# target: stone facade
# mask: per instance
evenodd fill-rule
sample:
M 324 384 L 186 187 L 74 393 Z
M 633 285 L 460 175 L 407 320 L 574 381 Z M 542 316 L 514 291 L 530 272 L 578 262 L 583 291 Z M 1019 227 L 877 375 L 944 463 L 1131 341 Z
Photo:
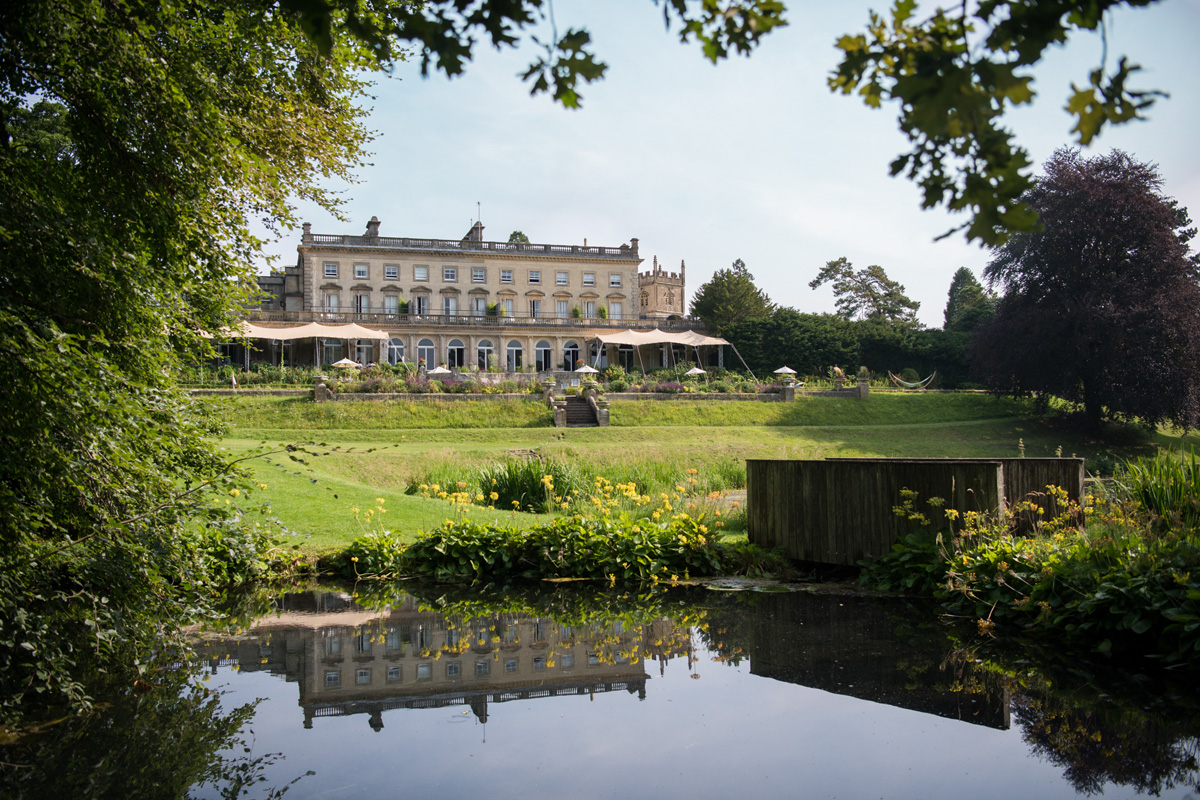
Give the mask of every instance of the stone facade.
M 380 236 L 380 221 L 373 217 L 360 236 L 316 234 L 305 223 L 296 265 L 258 280 L 264 300 L 250 318 L 264 323 L 354 322 L 381 333 L 378 340 L 324 340 L 292 346 L 292 363 L 328 363 L 346 357 L 360 361 L 424 361 L 426 365 L 444 364 L 450 368 L 511 371 L 571 369 L 588 356 L 587 343 L 594 334 L 629 329 L 689 330 L 702 328 L 700 323 L 683 319 L 684 283 L 682 266 L 678 275 L 657 268 L 641 275 L 637 237 L 620 246 L 554 245 L 487 241 L 478 221 L 460 241 Z M 600 364 L 634 360 L 628 350 L 609 345 L 600 354 Z M 646 350 L 641 358 L 657 365 L 656 354 Z
M 648 318 L 657 319 L 683 316 L 685 297 L 685 263 L 681 260 L 679 273 L 668 272 L 660 266 L 655 256 L 652 271 L 638 274 L 639 298 L 639 310 Z

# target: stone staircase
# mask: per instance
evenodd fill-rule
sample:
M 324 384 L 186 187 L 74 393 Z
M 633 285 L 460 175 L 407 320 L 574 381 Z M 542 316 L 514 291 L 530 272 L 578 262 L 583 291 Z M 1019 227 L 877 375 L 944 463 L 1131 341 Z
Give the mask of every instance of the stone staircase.
M 566 427 L 594 427 L 600 426 L 595 413 L 585 397 L 568 396 L 566 406 Z

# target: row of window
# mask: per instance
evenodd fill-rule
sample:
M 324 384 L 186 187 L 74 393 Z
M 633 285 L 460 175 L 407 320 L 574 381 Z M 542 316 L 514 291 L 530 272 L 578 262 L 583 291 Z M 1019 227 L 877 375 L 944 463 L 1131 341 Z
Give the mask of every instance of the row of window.
M 478 342 L 473 361 L 481 371 L 494 370 L 502 364 L 499 360 L 503 356 L 503 365 L 509 371 L 517 371 L 525 367 L 525 347 L 520 341 L 511 339 L 500 354 L 491 340 L 485 339 Z M 539 371 L 549 371 L 560 368 L 572 370 L 581 364 L 581 345 L 570 339 L 563 346 L 560 360 L 555 360 L 551 343 L 542 339 L 536 343 L 533 354 L 535 368 Z M 462 368 L 468 365 L 466 344 L 460 339 L 452 339 L 448 342 L 445 357 L 441 360 L 433 339 L 423 338 L 417 344 L 415 357 L 429 366 L 442 363 L 451 368 Z M 392 338 L 387 342 L 384 356 L 389 363 L 394 364 L 407 361 L 406 345 L 402 339 Z M 342 340 L 328 339 L 322 341 L 322 363 L 331 364 L 342 358 Z M 358 340 L 355 344 L 355 360 L 363 364 L 374 361 L 374 342 L 370 340 Z
M 360 685 L 371 685 L 373 676 L 372 667 L 362 667 L 355 670 L 355 684 Z M 327 670 L 324 674 L 324 683 L 327 689 L 341 687 L 341 672 L 337 670 Z M 479 659 L 474 662 L 474 676 L 485 677 L 491 674 L 491 661 L 486 659 Z M 393 665 L 386 668 L 386 680 L 390 683 L 403 681 L 403 665 Z M 416 668 L 416 680 L 432 680 L 433 665 L 429 663 L 417 663 Z M 445 674 L 447 678 L 458 678 L 462 676 L 462 663 L 457 661 L 452 661 L 445 664 Z M 533 670 L 539 671 L 555 665 L 545 656 L 534 656 L 532 663 Z M 566 670 L 574 668 L 574 655 L 567 653 L 558 656 L 557 666 Z M 504 672 L 511 674 L 519 672 L 519 658 L 513 657 L 504 660 Z M 598 656 L 589 653 L 589 663 L 596 666 L 600 663 Z
M 578 306 L 580 317 L 595 320 L 600 308 L 604 308 L 607 318 L 623 319 L 623 302 L 610 302 L 607 307 L 598 306 L 596 301 L 588 300 Z M 414 315 L 430 315 L 430 297 L 415 294 L 408 302 L 406 313 Z M 377 313 L 380 309 L 371 309 L 369 294 L 359 293 L 352 296 L 353 310 L 357 314 Z M 471 300 L 467 315 L 484 316 L 488 313 L 488 298 L 478 297 Z M 459 315 L 459 297 L 443 296 L 441 314 L 451 316 Z M 396 295 L 384 295 L 382 314 L 400 314 L 400 297 Z M 566 319 L 574 314 L 571 301 L 564 299 L 555 300 L 555 318 Z M 330 313 L 340 312 L 340 295 L 330 292 L 323 297 L 323 310 Z M 544 302 L 539 299 L 529 299 L 528 304 L 528 317 L 533 318 L 544 318 Z M 507 317 L 514 317 L 515 305 L 513 298 L 500 298 L 499 303 Z
M 426 265 L 417 265 L 413 268 L 413 281 L 426 282 L 430 280 L 430 267 Z M 487 282 L 487 267 L 472 267 L 470 271 L 470 282 L 483 284 Z M 456 267 L 442 267 L 442 281 L 448 283 L 458 283 L 460 269 Z M 358 263 L 353 266 L 354 278 L 360 280 L 370 280 L 370 265 Z M 400 280 L 400 265 L 384 265 L 384 280 Z M 324 278 L 339 278 L 339 263 L 327 261 L 324 265 Z M 527 283 L 534 285 L 542 285 L 543 270 L 529 269 L 526 276 Z M 570 285 L 570 275 L 568 271 L 555 271 L 554 285 L 563 286 Z M 515 271 L 511 269 L 500 269 L 500 283 L 511 284 L 515 282 Z M 609 274 L 609 287 L 621 287 L 623 283 L 623 273 L 613 272 Z M 582 286 L 596 286 L 596 272 L 582 272 Z

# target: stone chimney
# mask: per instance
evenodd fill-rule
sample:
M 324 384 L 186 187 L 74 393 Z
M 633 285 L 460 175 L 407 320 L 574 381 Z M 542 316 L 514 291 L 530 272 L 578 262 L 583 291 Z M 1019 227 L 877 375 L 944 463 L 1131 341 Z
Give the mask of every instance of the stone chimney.
M 311 223 L 305 222 L 302 226 L 302 242 L 309 242 L 311 239 Z
M 365 234 L 365 236 L 372 238 L 377 238 L 379 235 L 380 220 L 374 215 L 367 224 L 367 228 Z

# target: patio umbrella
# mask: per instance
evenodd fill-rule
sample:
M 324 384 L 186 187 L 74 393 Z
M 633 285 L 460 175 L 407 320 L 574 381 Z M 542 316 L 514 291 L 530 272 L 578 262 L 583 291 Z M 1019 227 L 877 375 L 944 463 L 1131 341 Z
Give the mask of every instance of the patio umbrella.
M 586 364 L 580 367 L 575 370 L 576 373 L 598 373 L 600 371 Z
M 684 374 L 690 376 L 695 375 L 706 374 L 706 371 L 698 367 L 694 367 L 690 369 Z
M 440 365 L 430 370 L 426 373 L 431 375 L 435 374 L 449 374 L 452 372 L 444 366 Z
M 348 358 L 345 358 L 333 363 L 332 366 L 342 368 L 359 368 L 362 366 L 355 361 Z
M 786 366 L 781 367 L 781 368 L 774 371 L 774 374 L 797 374 L 796 371 Z

